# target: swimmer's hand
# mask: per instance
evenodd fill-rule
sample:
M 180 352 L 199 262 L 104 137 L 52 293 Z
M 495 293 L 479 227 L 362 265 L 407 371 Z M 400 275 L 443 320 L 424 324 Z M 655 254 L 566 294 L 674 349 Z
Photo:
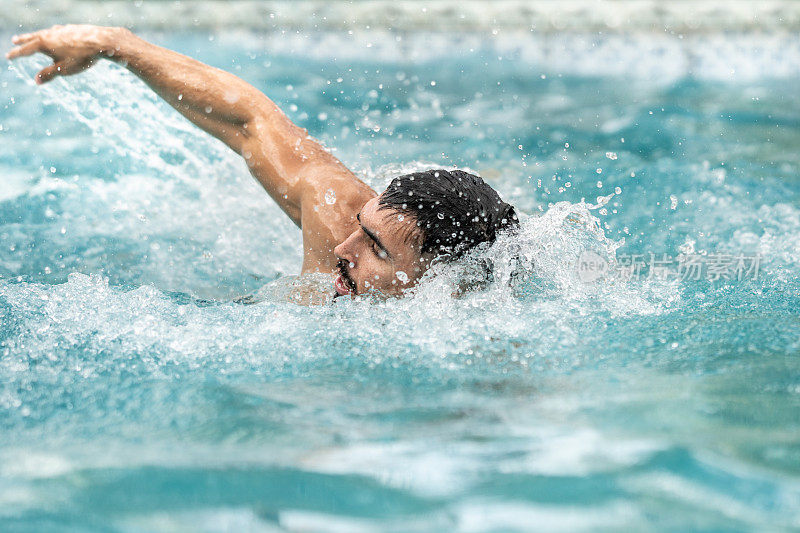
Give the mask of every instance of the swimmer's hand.
M 275 102 L 241 78 L 140 38 L 127 29 L 80 25 L 67 25 L 16 36 L 12 40 L 17 46 L 6 55 L 8 60 L 43 52 L 55 61 L 36 75 L 36 82 L 40 84 L 61 76 L 79 73 L 104 58 L 121 65 L 139 78 L 176 110 L 198 127 L 212 135 L 243 157 L 251 173 L 296 225 L 302 228 L 304 251 L 303 272 L 333 272 L 338 264 L 332 249 L 357 228 L 355 213 L 377 194 L 302 128 L 292 122 Z M 335 192 L 337 200 L 334 205 L 326 201 L 329 191 Z
M 35 78 L 36 84 L 43 84 L 58 76 L 65 76 L 79 73 L 89 68 L 101 57 L 113 57 L 117 50 L 115 46 L 125 29 L 84 25 L 71 25 L 61 26 L 57 25 L 45 30 L 14 36 L 11 42 L 17 46 L 6 54 L 6 58 L 10 60 L 39 53 L 49 56 L 54 63 L 40 71 Z

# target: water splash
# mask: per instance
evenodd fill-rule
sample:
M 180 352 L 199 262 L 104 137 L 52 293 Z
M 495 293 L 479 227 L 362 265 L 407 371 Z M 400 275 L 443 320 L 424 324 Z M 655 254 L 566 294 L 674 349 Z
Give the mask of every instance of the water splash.
M 298 231 L 248 174 L 246 167 L 239 157 L 216 140 L 196 128 L 174 111 L 133 75 L 116 65 L 104 61 L 81 75 L 56 80 L 43 86 L 34 86 L 31 80 L 34 72 L 46 64 L 42 57 L 15 62 L 14 69 L 46 104 L 60 107 L 70 119 L 84 125 L 91 133 L 91 141 L 114 151 L 127 167 L 121 171 L 97 169 L 95 174 L 75 178 L 63 202 L 82 212 L 83 222 L 71 226 L 71 239 L 97 240 L 99 234 L 106 233 L 108 239 L 135 239 L 148 259 L 140 268 L 143 279 L 171 291 L 183 291 L 210 297 L 229 297 L 243 294 L 254 288 L 255 283 L 294 273 L 300 268 L 300 251 L 296 245 L 299 238 Z M 231 287 L 216 291 L 191 280 L 214 272 L 218 275 L 227 271 L 245 272 Z M 259 220 L 275 220 L 265 227 Z
M 124 158 L 132 168 L 110 168 L 127 141 L 94 132 L 54 107 L 45 108 L 42 119 L 53 125 L 53 138 L 36 131 L 30 141 L 20 125 L 38 120 L 38 99 L 2 108 L 14 155 L 0 145 L 0 161 L 13 170 L 13 190 L 0 202 L 0 513 L 5 523 L 35 530 L 44 521 L 67 520 L 91 530 L 99 522 L 119 529 L 163 529 L 165 522 L 197 530 L 199 520 L 233 528 L 424 530 L 523 528 L 530 522 L 596 528 L 691 529 L 699 520 L 711 529 L 790 530 L 797 525 L 797 444 L 789 436 L 797 418 L 797 259 L 796 152 L 791 131 L 795 102 L 785 87 L 767 84 L 745 90 L 693 80 L 654 91 L 615 78 L 572 79 L 535 73 L 527 60 L 545 49 L 508 37 L 509 48 L 524 47 L 518 62 L 462 54 L 448 63 L 416 66 L 408 58 L 370 65 L 385 78 L 355 73 L 344 95 L 321 95 L 334 73 L 312 74 L 319 64 L 298 64 L 298 55 L 250 58 L 257 67 L 272 62 L 266 82 L 299 112 L 328 113 L 327 140 L 343 132 L 346 115 L 356 114 L 349 137 L 336 143 L 378 191 L 396 173 L 468 162 L 525 213 L 518 233 L 476 250 L 463 262 L 439 265 L 405 299 L 337 299 L 328 305 L 301 306 L 293 299 L 298 237 L 233 156 L 198 136 L 198 165 L 180 155 Z M 769 256 L 764 280 L 712 285 L 598 278 L 593 284 L 575 275 L 573 263 L 585 249 L 612 263 L 625 245 L 686 252 L 748 247 Z M 285 37 L 284 50 L 302 44 L 308 54 L 366 56 L 355 37 L 347 50 L 310 46 L 305 36 Z M 65 174 L 78 144 L 96 142 L 102 153 L 91 166 Z M 275 42 L 228 35 L 232 54 L 249 42 L 247 54 Z M 176 115 L 158 108 L 150 131 L 134 132 L 150 140 Z M 463 58 L 494 70 L 474 80 L 459 76 Z M 781 129 L 754 111 L 750 90 L 780 119 Z M 108 98 L 90 78 L 66 81 L 64 91 L 75 81 L 94 98 Z M 395 79 L 420 85 L 405 92 L 373 89 Z M 262 301 L 243 306 L 232 298 L 262 288 Z M 153 490 L 131 502 L 130 493 L 145 485 L 181 490 Z M 357 132 L 353 124 L 368 114 L 370 130 Z M 662 100 L 675 112 L 648 114 Z M 522 147 L 536 147 L 525 161 L 514 160 Z M 732 164 L 701 164 L 712 153 Z M 23 85 L 9 75 L 9 88 L 18 97 Z M 541 87 L 533 96 L 506 87 Z M 382 161 L 413 160 L 407 165 L 380 167 Z M 138 99 L 136 85 L 116 87 Z M 720 108 L 748 112 L 714 117 Z M 660 61 L 643 67 L 662 72 Z

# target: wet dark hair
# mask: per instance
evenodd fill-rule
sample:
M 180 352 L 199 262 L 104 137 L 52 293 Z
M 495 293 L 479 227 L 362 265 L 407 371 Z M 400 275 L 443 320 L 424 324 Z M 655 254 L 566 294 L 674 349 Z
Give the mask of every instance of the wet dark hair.
M 379 199 L 379 209 L 390 209 L 413 216 L 422 233 L 421 254 L 432 253 L 435 257 L 446 256 L 458 258 L 479 243 L 494 242 L 500 230 L 517 227 L 519 223 L 514 207 L 502 200 L 496 191 L 487 184 L 478 176 L 459 170 L 432 169 L 424 172 L 418 172 L 394 178 Z

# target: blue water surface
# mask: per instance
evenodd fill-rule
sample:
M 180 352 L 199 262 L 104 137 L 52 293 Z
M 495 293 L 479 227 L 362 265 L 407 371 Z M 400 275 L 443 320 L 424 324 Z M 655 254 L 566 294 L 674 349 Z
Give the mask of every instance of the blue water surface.
M 440 35 L 334 34 L 267 36 L 244 32 L 150 33 L 144 37 L 241 76 L 261 89 L 378 191 L 397 173 L 430 166 L 467 167 L 480 174 L 524 214 L 522 234 L 481 252 L 501 266 L 493 286 L 453 299 L 451 270 L 434 276 L 407 298 L 383 302 L 347 301 L 308 307 L 274 296 L 250 306 L 233 302 L 236 297 L 278 284 L 300 270 L 300 233 L 253 181 L 236 155 L 192 127 L 123 69 L 105 63 L 82 75 L 38 88 L 28 81 L 44 59 L 24 60 L 0 71 L 0 524 L 13 531 L 253 531 L 792 530 L 800 527 L 800 108 L 796 76 L 717 77 L 690 70 L 658 72 L 659 55 L 642 58 L 656 65 L 644 75 L 611 68 L 607 76 L 535 59 L 538 41 L 446 40 Z M 636 254 L 759 257 L 759 271 L 753 275 L 662 279 L 646 268 L 634 276 L 583 282 L 575 264 L 584 249 L 620 265 Z M 521 277 L 504 267 L 521 258 Z

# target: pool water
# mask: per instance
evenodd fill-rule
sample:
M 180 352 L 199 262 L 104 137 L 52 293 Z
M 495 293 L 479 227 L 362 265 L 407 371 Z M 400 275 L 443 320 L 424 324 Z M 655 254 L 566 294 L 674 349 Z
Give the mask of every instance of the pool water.
M 456 267 L 439 269 L 403 300 L 339 300 L 325 305 L 303 306 L 279 295 L 302 262 L 298 231 L 254 182 L 237 156 L 197 130 L 116 65 L 101 64 L 85 74 L 38 88 L 28 80 L 45 61 L 41 56 L 2 67 L 0 78 L 0 525 L 11 531 L 253 531 L 792 530 L 800 527 L 800 109 L 797 34 L 657 36 L 578 34 L 395 32 L 377 27 L 351 33 L 324 28 L 266 33 L 245 29 L 149 29 L 142 36 L 241 76 L 262 90 L 379 192 L 398 173 L 436 166 L 467 168 L 480 174 L 523 213 L 522 229 Z M 758 263 L 740 275 L 658 276 L 651 260 L 664 255 L 710 261 L 725 254 Z M 496 269 L 489 287 L 452 297 L 463 271 L 490 260 Z M 587 252 L 614 272 L 589 281 L 579 265 Z M 618 275 L 636 256 L 647 263 L 641 270 Z M 261 301 L 244 306 L 234 300 L 255 292 Z M 0 42 L 8 44 L 15 27 L 0 27 Z

